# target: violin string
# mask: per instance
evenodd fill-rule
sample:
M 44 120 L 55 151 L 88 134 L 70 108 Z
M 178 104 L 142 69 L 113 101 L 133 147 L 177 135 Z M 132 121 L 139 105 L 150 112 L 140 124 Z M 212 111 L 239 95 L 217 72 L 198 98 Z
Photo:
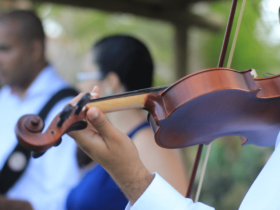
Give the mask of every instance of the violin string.
M 263 74 L 265 74 L 261 76 L 265 77 L 270 76 L 274 76 L 274 74 L 262 71 L 260 70 L 256 70 L 256 69 L 254 70 Z
M 228 59 L 227 67 L 230 68 L 233 56 L 233 54 L 235 47 L 241 22 L 245 7 L 246 0 L 243 0 L 239 16 L 238 21 L 235 32 L 233 41 L 230 52 L 230 55 Z M 202 186 L 202 185 L 204 178 L 207 165 L 209 158 L 210 153 L 212 144 L 212 142 L 208 145 L 204 161 L 201 172 L 199 183 L 196 195 L 194 200 L 196 203 L 199 199 L 200 194 Z
M 96 102 L 101 101 L 112 99 L 123 97 L 127 97 L 137 95 L 149 93 L 160 91 L 163 91 L 171 85 L 163 85 L 161 86 L 160 86 L 148 88 L 132 91 L 127 92 L 123 93 L 117 94 L 112 95 L 98 98 L 94 99 L 91 99 L 88 103 Z

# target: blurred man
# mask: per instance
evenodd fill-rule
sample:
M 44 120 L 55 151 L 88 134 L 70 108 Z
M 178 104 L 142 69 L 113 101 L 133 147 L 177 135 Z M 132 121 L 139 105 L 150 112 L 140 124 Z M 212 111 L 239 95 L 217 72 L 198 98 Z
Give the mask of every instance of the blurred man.
M 65 137 L 60 146 L 52 149 L 38 159 L 29 158 L 29 157 L 17 149 L 17 140 L 14 131 L 18 118 L 25 114 L 36 114 L 41 113 L 53 96 L 65 89 L 67 85 L 55 72 L 52 66 L 48 64 L 45 58 L 45 37 L 41 22 L 33 12 L 27 11 L 14 11 L 0 16 L 0 87 L 2 86 L 0 94 L 0 191 L 9 198 L 28 201 L 34 209 L 42 210 L 63 209 L 67 193 L 73 186 L 76 182 L 78 178 L 77 167 L 75 156 L 75 143 L 69 137 Z M 57 100 L 49 107 L 50 111 L 46 114 L 46 125 L 48 125 L 54 117 L 72 97 L 66 97 L 64 95 L 62 100 Z M 11 186 L 6 186 L 14 177 Z M 5 179 L 9 180 L 3 183 Z

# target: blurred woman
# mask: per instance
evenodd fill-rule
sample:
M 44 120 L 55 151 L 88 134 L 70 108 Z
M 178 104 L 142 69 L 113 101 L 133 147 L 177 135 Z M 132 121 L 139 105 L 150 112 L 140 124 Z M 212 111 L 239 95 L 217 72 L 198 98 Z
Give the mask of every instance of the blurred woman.
M 86 55 L 84 61 L 84 72 L 79 73 L 78 76 L 81 81 L 78 85 L 79 90 L 83 92 L 91 92 L 93 86 L 98 85 L 100 88 L 100 97 L 151 87 L 153 79 L 153 62 L 150 53 L 144 44 L 138 40 L 130 36 L 122 35 L 115 35 L 104 38 L 96 43 L 93 47 Z M 133 140 L 139 152 L 140 158 L 149 171 L 158 173 L 182 194 L 186 193 L 187 184 L 185 172 L 181 155 L 179 150 L 164 149 L 158 146 L 155 142 L 153 133 L 146 120 L 147 113 L 142 110 L 136 109 L 122 111 L 107 114 L 107 117 L 116 128 L 125 133 Z M 72 190 L 68 197 L 67 206 L 67 210 L 88 209 L 124 209 L 127 203 L 127 199 L 104 169 L 99 165 L 95 165 L 92 170 L 87 173 L 77 187 Z

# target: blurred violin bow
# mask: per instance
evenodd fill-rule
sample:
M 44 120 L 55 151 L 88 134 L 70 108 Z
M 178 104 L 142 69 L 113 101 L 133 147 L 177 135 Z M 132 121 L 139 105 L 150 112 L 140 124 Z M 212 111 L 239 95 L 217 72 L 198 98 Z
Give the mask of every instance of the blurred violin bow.
M 279 6 L 278 14 L 279 20 L 279 25 L 280 23 L 280 8 Z

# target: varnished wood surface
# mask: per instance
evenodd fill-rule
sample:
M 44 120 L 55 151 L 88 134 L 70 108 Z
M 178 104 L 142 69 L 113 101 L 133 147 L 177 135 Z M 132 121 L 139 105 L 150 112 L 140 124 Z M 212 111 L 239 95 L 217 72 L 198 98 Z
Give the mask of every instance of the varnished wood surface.
M 145 101 L 148 95 L 149 94 L 140 94 L 142 95 L 129 96 L 127 97 L 110 99 L 102 101 L 94 102 L 86 104 L 86 107 L 89 108 L 94 106 L 101 110 L 104 113 L 119 111 L 130 109 L 141 109 L 144 107 Z
M 162 99 L 168 116 L 176 109 L 182 105 L 200 96 L 213 92 L 224 90 L 231 90 L 235 89 L 243 90 L 249 92 L 259 90 L 254 81 L 254 80 L 250 74 L 250 70 L 247 70 L 239 72 L 235 70 L 226 68 L 212 68 L 193 73 L 183 78 L 167 89 L 162 95 Z
M 276 75 L 274 76 L 266 77 L 262 78 L 258 78 L 254 79 L 257 86 L 260 90 L 257 95 L 258 98 L 263 98 L 263 99 L 267 98 L 278 97 L 280 96 L 280 75 Z
M 248 140 L 245 144 L 254 144 L 262 146 L 273 146 L 280 129 L 280 89 L 279 85 L 280 79 L 280 75 L 261 79 L 253 79 L 250 74 L 250 70 L 239 72 L 232 69 L 222 68 L 201 70 L 180 80 L 164 92 L 161 97 L 164 110 L 166 113 L 165 119 L 155 120 L 150 121 L 155 131 L 155 137 L 156 141 L 160 146 L 168 148 L 174 148 L 190 146 L 200 144 L 207 144 L 216 139 L 223 136 L 245 136 Z M 153 112 L 151 117 L 154 117 Z

